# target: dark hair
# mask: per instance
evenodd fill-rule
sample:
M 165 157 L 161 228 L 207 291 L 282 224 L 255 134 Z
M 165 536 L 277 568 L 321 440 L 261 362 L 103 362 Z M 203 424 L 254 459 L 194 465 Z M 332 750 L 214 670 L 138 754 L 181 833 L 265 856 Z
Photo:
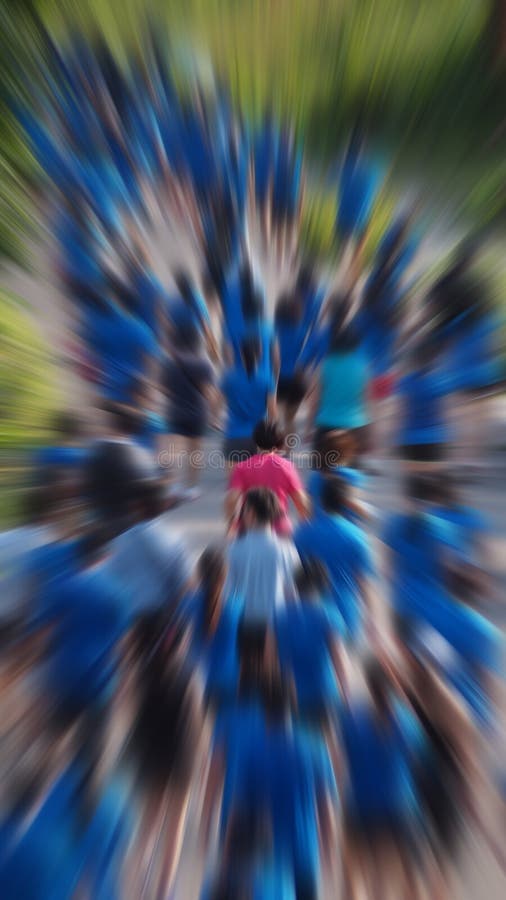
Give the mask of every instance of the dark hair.
M 117 303 L 128 312 L 135 314 L 138 310 L 138 297 L 131 284 L 125 282 L 110 272 L 107 276 L 108 289 L 113 295 Z
M 380 713 L 384 713 L 388 711 L 390 707 L 390 694 L 391 682 L 382 664 L 375 657 L 371 657 L 366 663 L 364 667 L 364 677 L 374 705 Z
M 174 275 L 174 280 L 177 288 L 182 298 L 186 301 L 190 301 L 193 297 L 193 289 L 189 275 L 184 270 L 179 270 Z
M 163 513 L 165 509 L 165 495 L 164 484 L 161 479 L 148 479 L 140 483 L 138 487 L 138 502 L 140 513 L 143 519 L 152 519 L 157 517 Z
M 313 267 L 309 261 L 305 260 L 301 264 L 298 274 L 296 283 L 298 288 L 302 290 L 308 290 L 312 286 L 314 279 Z
M 294 579 L 299 594 L 303 597 L 308 594 L 312 594 L 317 593 L 321 595 L 328 589 L 329 583 L 329 575 L 326 566 L 319 560 L 315 558 L 308 558 L 303 561 L 296 571 Z
M 264 310 L 263 298 L 261 293 L 254 285 L 251 290 L 241 291 L 241 307 L 244 319 L 249 321 L 253 320 L 257 320 L 262 317 Z
M 221 545 L 211 545 L 205 549 L 199 558 L 197 565 L 197 572 L 204 599 L 204 626 L 206 633 L 209 631 L 217 603 L 222 597 L 217 595 L 219 589 L 221 592 L 222 583 L 226 574 L 227 562 L 225 550 Z
M 280 296 L 277 303 L 275 311 L 275 323 L 277 326 L 282 325 L 295 325 L 300 321 L 302 312 L 302 305 L 298 294 L 285 293 Z
M 250 378 L 257 368 L 261 353 L 261 344 L 259 338 L 256 336 L 250 336 L 241 343 L 241 356 L 245 371 Z
M 472 264 L 476 250 L 472 243 L 461 247 L 452 266 L 435 284 L 429 294 L 428 303 L 433 315 L 438 317 L 439 327 L 446 330 L 453 329 L 455 325 L 460 328 L 464 328 L 471 322 L 476 322 L 489 310 L 489 299 L 486 287 L 472 270 Z
M 459 600 L 465 603 L 473 603 L 479 595 L 480 591 L 474 571 L 465 567 L 445 566 L 445 576 L 446 586 L 453 596 L 455 600 Z
M 330 340 L 329 353 L 342 352 L 348 352 L 355 349 L 360 343 L 360 336 L 357 328 L 354 322 L 345 322 L 349 312 L 347 301 L 343 300 L 335 307 L 330 326 Z
M 409 477 L 406 483 L 406 494 L 410 499 L 429 502 L 434 498 L 434 483 L 432 478 L 418 474 Z
M 182 323 L 176 326 L 172 338 L 173 346 L 176 352 L 180 350 L 184 352 L 196 352 L 200 349 L 202 338 L 200 330 L 193 324 L 189 322 L 184 324 Z
M 279 450 L 283 448 L 285 440 L 285 435 L 280 426 L 276 421 L 268 420 L 261 420 L 255 427 L 253 433 L 253 439 L 257 447 L 266 451 L 275 449 Z
M 347 504 L 349 497 L 349 486 L 342 478 L 330 477 L 323 477 L 320 492 L 321 505 L 323 510 L 328 513 L 333 514 L 341 512 Z
M 219 284 L 218 277 L 218 272 L 213 272 L 206 266 L 202 272 L 202 287 L 203 291 L 206 296 L 212 293 L 219 293 L 218 284 Z
M 75 413 L 68 411 L 63 411 L 56 414 L 53 421 L 53 430 L 65 439 L 76 439 L 80 437 L 82 433 L 82 428 L 80 419 Z
M 420 369 L 430 365 L 435 361 L 440 346 L 439 335 L 435 332 L 430 332 L 422 337 L 415 345 L 411 354 L 410 362 L 413 369 Z
M 80 538 L 78 545 L 79 554 L 81 562 L 85 565 L 91 563 L 97 558 L 107 545 L 111 537 L 112 532 L 107 522 L 97 522 Z
M 403 615 L 397 612 L 393 612 L 392 617 L 392 622 L 394 631 L 397 638 L 404 646 L 410 652 L 412 647 L 415 642 L 417 635 L 417 627 L 416 622 L 412 617 Z
M 138 410 L 120 403 L 113 402 L 103 404 L 104 411 L 108 414 L 108 418 L 113 430 L 117 433 L 121 432 L 130 435 L 138 435 L 140 428 L 140 422 L 141 416 Z
M 55 496 L 51 484 L 48 484 L 45 477 L 46 469 L 37 472 L 37 479 L 35 483 L 29 487 L 24 495 L 22 503 L 22 510 L 23 520 L 29 523 L 41 521 L 50 513 L 54 510 L 55 504 Z
M 409 213 L 400 213 L 394 220 L 384 234 L 380 243 L 377 253 L 374 267 L 376 272 L 386 269 L 390 270 L 391 267 L 398 257 L 403 247 L 407 236 L 411 218 Z
M 271 490 L 267 488 L 251 488 L 246 494 L 241 512 L 252 511 L 257 521 L 262 525 L 274 524 L 279 519 L 280 513 L 280 509 L 279 502 L 275 493 Z
M 356 442 L 353 436 L 349 431 L 345 431 L 341 429 L 334 429 L 331 431 L 327 431 L 317 434 L 315 441 L 315 450 L 319 457 L 317 465 L 320 470 L 325 471 L 342 463 L 342 459 L 347 460 L 354 456 L 356 452 Z

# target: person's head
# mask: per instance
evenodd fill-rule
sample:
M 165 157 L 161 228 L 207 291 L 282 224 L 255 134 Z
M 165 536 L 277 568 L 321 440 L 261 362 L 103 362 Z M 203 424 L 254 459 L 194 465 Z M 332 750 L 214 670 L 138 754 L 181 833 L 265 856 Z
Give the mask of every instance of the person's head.
M 243 316 L 246 321 L 256 321 L 262 318 L 264 310 L 263 299 L 261 292 L 254 284 L 251 289 L 241 292 L 241 307 Z
M 279 424 L 273 420 L 261 420 L 255 427 L 253 433 L 253 439 L 259 450 L 265 452 L 280 451 L 284 447 L 285 439 L 285 435 Z
M 360 338 L 358 330 L 353 322 L 349 317 L 350 312 L 349 299 L 344 295 L 340 295 L 338 299 L 333 302 L 332 316 L 330 324 L 330 337 L 329 352 L 334 353 L 342 352 L 345 353 L 355 349 L 360 344 Z
M 459 499 L 458 483 L 451 473 L 434 473 L 432 480 L 432 494 L 433 492 L 432 502 L 442 507 L 448 508 L 454 506 L 458 503 Z
M 247 258 L 244 258 L 241 264 L 239 276 L 241 295 L 245 293 L 250 292 L 253 290 L 254 283 L 252 270 L 250 262 Z
M 141 662 L 139 669 L 141 684 L 149 688 L 150 684 L 159 687 L 168 673 L 174 673 L 180 665 L 184 652 L 184 645 L 185 627 L 180 616 L 172 610 L 162 610 L 157 609 L 144 612 L 133 624 L 130 636 L 130 643 L 131 651 L 135 659 Z
M 179 270 L 174 275 L 174 280 L 177 289 L 182 299 L 186 302 L 191 302 L 193 294 L 193 289 L 190 277 L 184 270 Z
M 59 440 L 64 443 L 77 442 L 82 436 L 82 424 L 75 413 L 68 411 L 61 411 L 54 417 L 53 426 L 53 430 L 56 434 Z
M 375 266 L 376 271 L 387 268 L 396 260 L 403 247 L 408 235 L 412 213 L 409 211 L 405 211 L 398 214 L 384 234 L 376 255 Z
M 356 453 L 356 442 L 350 434 L 339 429 L 335 429 L 321 434 L 317 439 L 315 448 L 318 454 L 318 464 L 320 471 L 325 472 L 333 469 L 337 466 L 344 466 L 350 463 L 353 459 Z
M 173 335 L 173 346 L 176 351 L 181 351 L 189 353 L 196 353 L 201 349 L 202 337 L 200 330 L 192 323 L 179 324 L 175 329 Z
M 467 273 L 475 263 L 480 247 L 480 242 L 477 237 L 469 236 L 462 241 L 456 249 L 450 271 L 451 275 L 455 277 L 459 277 Z
M 365 663 L 364 670 L 364 676 L 367 687 L 374 709 L 378 715 L 382 716 L 387 714 L 391 707 L 393 688 L 391 679 L 381 662 L 376 657 L 372 657 Z
M 108 419 L 111 430 L 114 434 L 128 436 L 138 435 L 140 426 L 139 420 L 140 415 L 138 410 L 124 404 L 118 403 L 110 403 L 105 406 L 105 410 L 108 415 Z
M 217 245 L 208 247 L 205 254 L 206 262 L 202 277 L 203 288 L 204 294 L 207 299 L 211 298 L 213 295 L 221 297 L 225 284 L 225 270 L 221 259 L 222 253 Z M 216 237 L 216 242 L 220 239 Z
M 434 499 L 434 481 L 430 476 L 418 474 L 410 475 L 406 482 L 405 492 L 408 499 L 415 507 L 420 507 L 424 504 L 432 503 Z
M 212 267 L 216 269 L 212 272 L 206 264 L 201 274 L 202 291 L 207 303 L 213 305 L 218 299 L 220 291 L 219 286 L 218 267 Z
M 140 481 L 137 488 L 136 517 L 137 521 L 143 521 L 156 518 L 162 514 L 166 508 L 166 499 L 165 484 L 161 479 L 155 478 L 148 478 Z
M 317 600 L 322 598 L 328 589 L 329 585 L 329 576 L 326 566 L 319 560 L 315 558 L 308 558 L 303 561 L 295 572 L 294 580 L 297 591 L 301 599 L 306 600 Z
M 321 506 L 324 512 L 332 516 L 343 514 L 347 508 L 349 503 L 349 486 L 343 479 L 334 477 L 324 477 L 322 485 L 320 495 Z
M 90 566 L 97 562 L 106 555 L 109 545 L 109 541 L 111 537 L 111 530 L 106 522 L 98 521 L 79 539 L 79 553 L 81 565 L 84 567 Z
M 250 379 L 257 369 L 261 354 L 261 344 L 259 338 L 255 336 L 250 336 L 241 343 L 241 359 L 245 370 Z
M 454 600 L 469 606 L 475 606 L 478 600 L 483 594 L 482 574 L 476 566 L 467 563 L 463 560 L 455 560 L 445 565 L 445 580 L 447 588 L 450 592 Z
M 411 356 L 411 365 L 414 370 L 427 369 L 431 368 L 435 362 L 439 348 L 439 342 L 436 333 L 430 333 L 423 336 L 416 344 L 413 349 Z
M 280 517 L 280 508 L 278 500 L 275 493 L 267 488 L 252 488 L 246 493 L 241 512 L 241 524 L 245 531 L 252 529 L 272 527 Z M 261 559 L 259 563 L 261 566 Z
M 136 313 L 138 309 L 138 297 L 130 281 L 118 276 L 114 272 L 110 272 L 106 275 L 105 279 L 109 295 L 113 298 L 117 306 L 127 313 Z
M 224 548 L 220 545 L 211 545 L 203 551 L 198 561 L 197 568 L 198 581 L 209 603 L 214 603 L 221 598 L 222 591 L 225 583 L 227 572 L 227 560 Z
M 47 480 L 47 471 L 45 470 L 35 473 L 35 482 L 26 492 L 23 498 L 22 509 L 22 521 L 28 524 L 38 524 L 48 521 L 58 509 L 58 504 L 53 487 L 52 483 Z
M 276 326 L 285 325 L 295 325 L 300 321 L 302 313 L 302 305 L 299 293 L 283 293 L 280 297 L 277 303 L 275 311 L 275 322 Z
M 314 268 L 312 263 L 307 259 L 301 263 L 297 277 L 296 286 L 299 291 L 306 292 L 313 286 L 314 280 Z

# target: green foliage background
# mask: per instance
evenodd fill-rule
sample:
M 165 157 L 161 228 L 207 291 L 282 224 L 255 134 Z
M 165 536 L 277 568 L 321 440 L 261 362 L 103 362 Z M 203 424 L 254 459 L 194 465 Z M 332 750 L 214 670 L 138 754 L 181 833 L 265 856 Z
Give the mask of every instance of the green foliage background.
M 55 38 L 64 43 L 69 33 L 104 34 L 119 58 L 126 62 L 132 54 L 144 54 L 142 39 L 148 19 L 165 39 L 181 75 L 185 47 L 210 64 L 221 80 L 227 84 L 238 107 L 252 121 L 271 106 L 295 123 L 306 144 L 308 158 L 324 166 L 339 154 L 350 127 L 358 115 L 366 122 L 370 138 L 395 177 L 419 172 L 422 192 L 428 184 L 439 204 L 448 201 L 456 213 L 474 224 L 504 224 L 506 191 L 505 69 L 492 54 L 494 0 L 281 0 L 79 0 L 0 0 L 3 27 L 1 75 L 5 87 L 0 105 L 6 124 L 0 157 L 0 253 L 20 258 L 23 246 L 22 236 L 31 223 L 25 188 L 37 182 L 37 171 L 9 112 L 8 96 L 23 89 L 21 83 L 43 77 L 45 62 L 37 26 L 39 16 Z M 308 195 L 304 232 L 312 246 L 324 252 L 328 247 L 329 202 L 321 203 L 322 185 Z M 323 211 L 319 222 L 316 209 Z

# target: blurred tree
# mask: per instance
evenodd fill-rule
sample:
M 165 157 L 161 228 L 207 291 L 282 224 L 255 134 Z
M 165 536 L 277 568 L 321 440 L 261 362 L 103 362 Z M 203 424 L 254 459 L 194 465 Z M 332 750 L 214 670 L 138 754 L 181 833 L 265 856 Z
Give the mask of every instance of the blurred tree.
M 0 416 L 2 423 L 0 434 L 0 450 L 21 450 L 44 442 L 49 435 L 51 418 L 58 405 L 57 372 L 48 347 L 35 326 L 34 320 L 24 308 L 20 300 L 4 292 L 0 292 L 0 336 L 1 340 L 0 367 Z

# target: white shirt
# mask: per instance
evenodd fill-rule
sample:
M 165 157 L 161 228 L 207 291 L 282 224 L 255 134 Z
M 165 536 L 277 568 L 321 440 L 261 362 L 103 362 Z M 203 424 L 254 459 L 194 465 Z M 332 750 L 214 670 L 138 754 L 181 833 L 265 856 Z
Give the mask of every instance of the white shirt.
M 235 602 L 241 602 L 244 606 L 243 616 L 246 621 L 254 623 L 267 623 L 271 621 L 275 608 L 283 605 L 288 595 L 294 593 L 293 572 L 298 560 L 298 554 L 292 542 L 266 529 L 256 529 L 235 540 L 230 547 L 228 556 L 229 562 L 229 570 L 225 591 L 228 598 Z

